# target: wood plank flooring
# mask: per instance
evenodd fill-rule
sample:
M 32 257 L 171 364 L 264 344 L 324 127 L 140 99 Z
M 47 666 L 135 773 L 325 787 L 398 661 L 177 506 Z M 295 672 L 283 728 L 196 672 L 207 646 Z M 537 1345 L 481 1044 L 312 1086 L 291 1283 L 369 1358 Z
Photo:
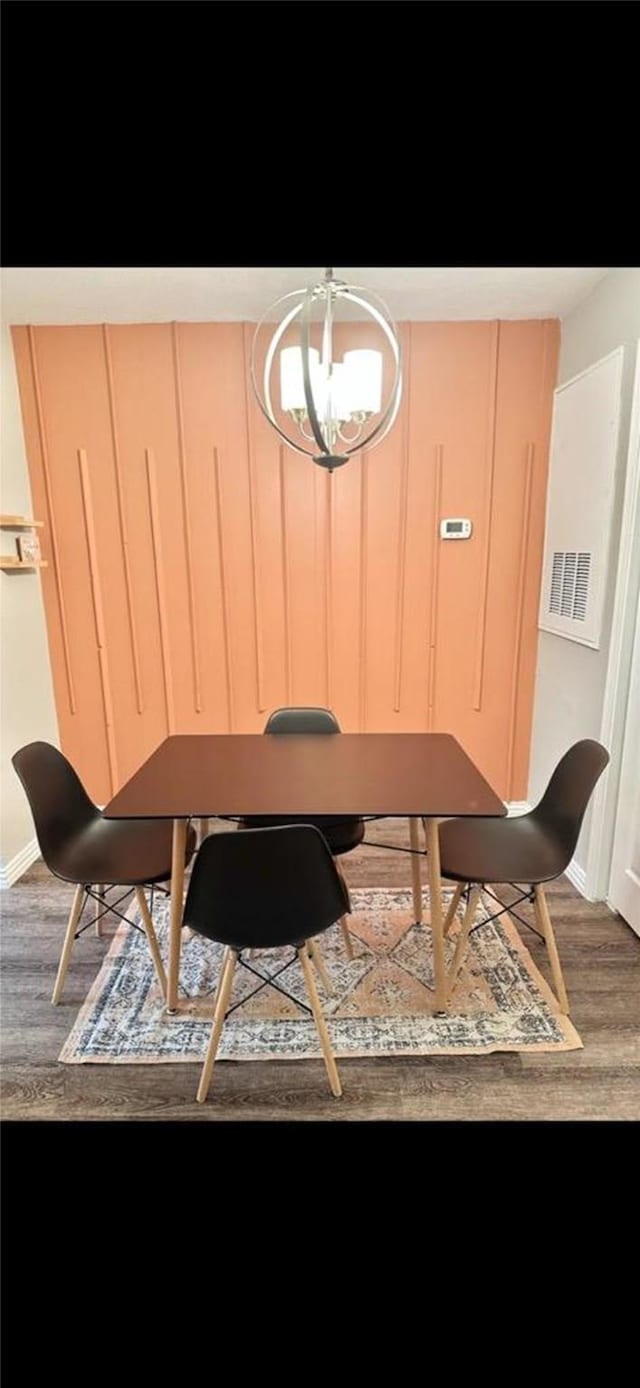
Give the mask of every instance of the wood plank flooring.
M 355 1120 L 640 1119 L 640 941 L 626 924 L 603 905 L 584 902 L 565 877 L 549 888 L 549 901 L 572 1008 L 572 1019 L 584 1043 L 584 1051 L 549 1055 L 515 1054 L 469 1057 L 355 1059 L 340 1062 L 344 1093 L 340 1101 L 332 1099 L 321 1061 L 219 1064 L 209 1100 L 203 1107 L 193 1103 L 199 1067 L 188 1065 L 90 1067 L 60 1065 L 56 1059 L 108 946 L 116 919 L 107 917 L 105 938 L 99 940 L 91 928 L 75 945 L 63 1001 L 56 1009 L 49 1002 L 73 890 L 50 876 L 40 861 L 12 888 L 0 894 L 2 979 L 0 1026 L 3 1120 L 175 1120 L 220 1121 L 250 1119 Z M 351 886 L 410 884 L 410 858 L 364 845 L 341 862 Z M 383 821 L 367 828 L 368 839 L 407 844 L 407 824 Z M 546 978 L 550 977 L 544 946 L 522 926 L 527 945 Z

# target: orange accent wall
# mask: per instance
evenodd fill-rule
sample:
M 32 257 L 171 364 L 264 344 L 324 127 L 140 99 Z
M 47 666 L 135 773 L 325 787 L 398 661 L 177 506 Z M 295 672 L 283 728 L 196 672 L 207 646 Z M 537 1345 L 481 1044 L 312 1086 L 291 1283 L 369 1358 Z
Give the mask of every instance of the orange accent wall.
M 236 323 L 104 325 L 13 329 L 35 513 L 45 521 L 43 587 L 62 745 L 97 801 L 104 802 L 169 732 L 260 731 L 271 708 L 287 703 L 330 705 L 346 730 L 444 730 L 453 732 L 504 798 L 523 799 L 527 783 L 551 410 L 559 339 L 558 323 L 543 321 L 402 324 L 405 388 L 399 419 L 384 444 L 330 475 L 283 446 L 254 403 L 247 371 L 253 325 Z M 467 515 L 475 527 L 469 541 L 440 541 L 439 519 Z

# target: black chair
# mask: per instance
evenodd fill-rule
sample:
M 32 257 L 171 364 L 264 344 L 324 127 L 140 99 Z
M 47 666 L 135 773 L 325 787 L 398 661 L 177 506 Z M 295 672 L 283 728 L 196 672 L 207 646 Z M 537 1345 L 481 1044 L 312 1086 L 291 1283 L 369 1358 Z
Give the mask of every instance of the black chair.
M 502 909 L 489 919 L 495 919 L 506 911 L 515 915 L 514 908 L 524 901 L 532 902 L 540 933 L 547 946 L 558 1001 L 562 1012 L 568 1014 L 569 1004 L 543 884 L 559 877 L 567 868 L 574 853 L 585 812 L 596 784 L 609 761 L 609 754 L 600 743 L 587 739 L 577 743 L 566 752 L 553 773 L 543 797 L 535 808 L 527 814 L 511 818 L 452 819 L 440 825 L 440 851 L 442 876 L 458 883 L 443 926 L 446 934 L 452 924 L 465 886 L 467 890 L 466 908 L 449 975 L 449 993 L 453 990 L 468 936 L 488 921 L 472 925 L 481 889 L 488 889 L 488 884 L 531 885 L 509 906 L 490 893 Z
M 206 1099 L 233 982 L 234 973 L 238 960 L 255 973 L 242 957 L 242 952 L 292 945 L 296 953 L 277 974 L 277 980 L 297 957 L 300 961 L 333 1095 L 341 1096 L 341 1085 L 309 960 L 319 961 L 318 947 L 311 939 L 334 924 L 350 907 L 348 892 L 320 830 L 312 825 L 298 824 L 211 835 L 201 845 L 193 866 L 183 917 L 185 926 L 226 947 L 218 980 L 212 1031 L 197 1093 L 198 1103 Z M 260 981 L 259 988 L 276 981 L 272 978 Z
M 60 1001 L 73 944 L 87 899 L 96 900 L 105 910 L 113 911 L 129 924 L 133 924 L 107 898 L 106 891 L 115 886 L 134 888 L 155 968 L 163 993 L 166 998 L 166 979 L 151 916 L 143 888 L 168 881 L 171 876 L 172 824 L 162 820 L 107 820 L 88 796 L 72 766 L 58 749 L 46 742 L 34 742 L 17 751 L 11 760 L 27 795 L 43 860 L 54 875 L 76 886 L 52 998 L 54 1005 Z M 186 862 L 190 861 L 195 848 L 195 832 L 190 829 L 187 839 Z
M 341 856 L 351 851 L 361 843 L 364 836 L 364 823 L 362 819 L 322 815 L 310 817 L 299 816 L 252 816 L 242 821 L 241 828 L 261 828 L 303 823 L 311 823 L 321 830 L 334 858 Z M 338 734 L 342 731 L 335 716 L 329 709 L 310 707 L 279 708 L 271 714 L 264 729 L 265 734 Z M 349 960 L 355 957 L 346 919 L 342 918 L 340 923 Z

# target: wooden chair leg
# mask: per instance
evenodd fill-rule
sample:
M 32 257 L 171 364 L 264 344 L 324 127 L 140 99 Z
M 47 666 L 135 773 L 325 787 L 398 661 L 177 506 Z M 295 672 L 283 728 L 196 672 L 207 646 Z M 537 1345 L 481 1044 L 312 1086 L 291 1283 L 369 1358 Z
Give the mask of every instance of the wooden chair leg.
M 299 957 L 312 1010 L 322 1049 L 331 1088 L 334 1097 L 341 1097 L 342 1090 L 325 1020 L 322 1010 L 311 968 L 307 944 L 306 942 L 297 952 Z
M 212 1030 L 204 1064 L 197 1092 L 197 1103 L 205 1102 L 209 1088 L 220 1037 L 223 1027 L 237 961 L 239 953 L 227 947 L 224 957 L 216 995 L 214 1015 Z
M 350 961 L 354 959 L 355 955 L 353 945 L 348 926 L 348 913 L 346 913 L 339 921 L 346 949 L 347 956 Z M 347 883 L 338 858 L 334 856 L 334 865 L 344 887 L 347 899 L 349 899 L 349 893 Z
M 449 972 L 447 982 L 447 998 L 449 999 L 454 990 L 468 940 L 469 932 L 474 920 L 478 900 L 481 889 L 476 885 L 471 889 L 459 935 L 454 953 L 454 957 Z
M 324 988 L 329 995 L 335 995 L 335 990 L 330 977 L 327 971 L 319 943 L 309 938 L 307 943 L 309 954 Z
M 464 883 L 459 883 L 456 887 L 443 924 L 443 936 L 447 936 L 455 919 L 457 910 L 464 887 Z
M 167 980 L 151 915 L 143 888 L 138 886 L 134 889 L 140 911 L 152 958 L 164 999 L 166 1000 L 167 990 Z
M 209 833 L 209 818 L 202 818 L 199 820 L 200 838 L 200 843 L 202 843 L 203 839 L 207 837 Z
M 534 905 L 537 922 L 544 936 L 548 951 L 557 999 L 562 1013 L 569 1016 L 569 1003 L 556 943 L 544 890 L 540 883 L 534 886 Z
M 95 933 L 98 938 L 102 937 L 102 918 L 96 919 L 95 926 Z M 104 896 L 106 889 L 105 884 L 100 884 L 97 889 L 100 896 Z
M 341 917 L 339 923 L 342 933 L 346 949 L 347 956 L 350 961 L 354 959 L 355 955 L 351 938 L 347 922 L 348 918 L 346 915 Z
M 78 923 L 83 909 L 86 889 L 84 885 L 80 884 L 76 888 L 69 918 L 59 965 L 52 996 L 52 1002 L 55 1006 L 59 1003 L 63 990 L 72 948 Z

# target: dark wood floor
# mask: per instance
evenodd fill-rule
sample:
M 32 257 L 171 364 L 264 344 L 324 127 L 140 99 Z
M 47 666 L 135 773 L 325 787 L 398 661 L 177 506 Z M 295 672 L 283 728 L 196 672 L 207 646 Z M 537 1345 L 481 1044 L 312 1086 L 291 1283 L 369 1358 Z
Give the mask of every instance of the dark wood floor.
M 50 1000 L 72 890 L 54 880 L 38 862 L 13 888 L 0 895 L 2 919 L 2 1118 L 6 1119 L 184 1119 L 204 1121 L 255 1119 L 627 1119 L 640 1119 L 640 941 L 626 924 L 604 906 L 586 903 L 564 877 L 549 888 L 549 899 L 572 1008 L 572 1017 L 584 1043 L 584 1051 L 544 1055 L 516 1054 L 468 1057 L 354 1059 L 340 1062 L 344 1093 L 340 1102 L 332 1099 L 321 1062 L 220 1063 L 207 1105 L 195 1106 L 197 1066 L 67 1066 L 56 1059 L 109 944 L 89 930 L 75 946 L 62 1005 L 54 1009 Z M 409 858 L 363 846 L 344 863 L 350 885 L 401 885 L 409 882 Z M 386 822 L 369 828 L 368 837 L 406 842 L 406 826 Z M 544 947 L 523 927 L 527 945 L 546 977 L 550 977 Z

